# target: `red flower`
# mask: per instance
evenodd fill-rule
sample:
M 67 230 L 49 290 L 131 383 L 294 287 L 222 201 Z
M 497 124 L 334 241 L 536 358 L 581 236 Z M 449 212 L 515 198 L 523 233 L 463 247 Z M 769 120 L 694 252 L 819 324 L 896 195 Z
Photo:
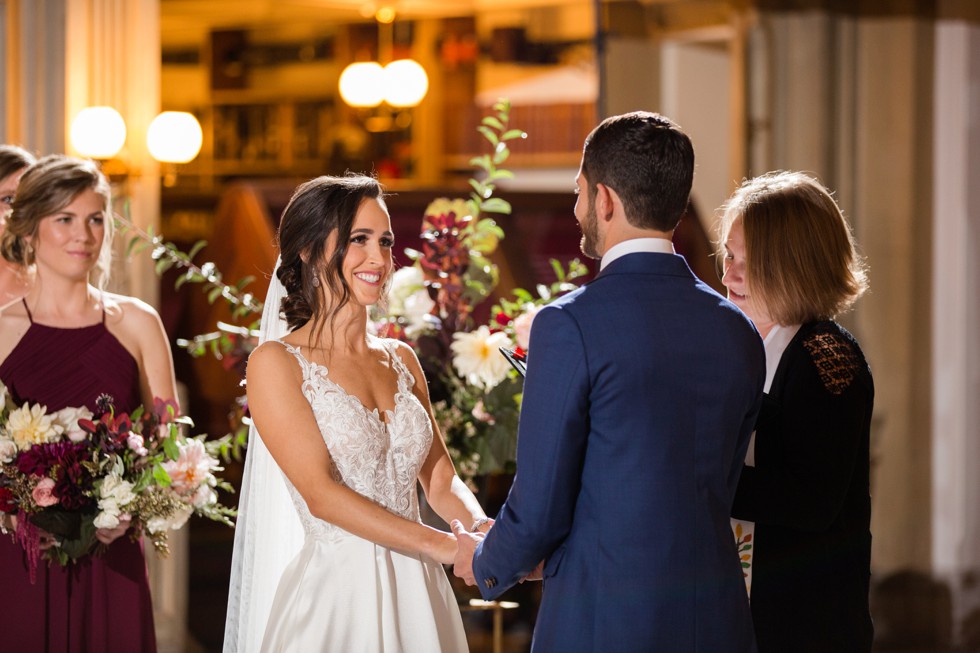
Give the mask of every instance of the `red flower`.
M 175 418 L 180 415 L 176 401 L 172 399 L 163 400 L 156 396 L 153 401 L 153 407 L 152 411 L 157 417 L 162 424 L 170 423 Z
M 497 323 L 503 326 L 506 326 L 512 322 L 512 318 L 507 315 L 504 311 L 501 311 L 496 314 L 495 319 Z

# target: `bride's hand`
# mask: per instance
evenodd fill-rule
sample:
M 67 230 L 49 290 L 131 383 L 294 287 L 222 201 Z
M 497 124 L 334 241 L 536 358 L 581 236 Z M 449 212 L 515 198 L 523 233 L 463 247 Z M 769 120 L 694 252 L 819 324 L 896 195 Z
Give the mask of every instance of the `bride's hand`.
M 95 535 L 97 540 L 103 544 L 108 545 L 126 533 L 131 524 L 131 516 L 127 515 L 121 515 L 117 527 L 113 528 L 101 528 L 97 529 Z
M 440 540 L 432 556 L 441 564 L 452 564 L 456 555 L 457 547 L 457 541 L 455 536 L 451 533 L 440 533 L 444 536 Z

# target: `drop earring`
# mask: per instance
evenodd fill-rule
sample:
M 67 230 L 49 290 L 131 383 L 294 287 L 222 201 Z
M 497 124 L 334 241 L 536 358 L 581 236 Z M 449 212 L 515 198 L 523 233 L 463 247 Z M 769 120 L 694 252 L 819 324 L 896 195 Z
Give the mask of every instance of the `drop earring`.
M 320 280 L 318 276 L 313 276 L 312 281 L 312 285 L 317 288 L 320 286 Z

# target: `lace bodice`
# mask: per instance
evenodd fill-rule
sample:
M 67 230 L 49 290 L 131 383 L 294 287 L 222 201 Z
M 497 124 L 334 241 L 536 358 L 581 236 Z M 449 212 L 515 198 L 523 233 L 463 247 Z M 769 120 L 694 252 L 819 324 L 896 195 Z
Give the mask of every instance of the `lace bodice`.
M 412 391 L 414 379 L 396 351 L 397 341 L 385 340 L 384 345 L 398 377 L 398 386 L 393 409 L 385 412 L 383 420 L 377 409 L 370 411 L 356 398 L 330 379 L 327 367 L 306 360 L 299 348 L 280 342 L 299 362 L 303 375 L 302 391 L 311 406 L 322 436 L 329 450 L 332 461 L 330 473 L 335 480 L 392 512 L 409 520 L 419 521 L 417 482 L 419 471 L 429 451 L 433 435 L 432 427 L 427 412 Z M 332 539 L 351 536 L 345 530 L 311 515 L 304 499 L 286 477 L 286 484 L 307 536 Z

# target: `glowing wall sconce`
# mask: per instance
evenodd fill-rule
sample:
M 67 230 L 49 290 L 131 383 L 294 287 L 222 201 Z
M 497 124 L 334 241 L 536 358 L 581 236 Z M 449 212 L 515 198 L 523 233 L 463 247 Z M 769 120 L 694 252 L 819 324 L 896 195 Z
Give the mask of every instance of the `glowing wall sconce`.
M 345 68 L 340 77 L 339 90 L 342 98 L 349 106 L 363 108 L 377 107 L 384 102 L 394 107 L 404 108 L 417 106 L 428 92 L 428 77 L 423 67 L 417 62 L 411 59 L 401 59 L 390 63 L 383 67 L 377 62 L 360 62 L 351 64 Z
M 372 61 L 353 63 L 346 67 L 341 74 L 339 81 L 339 91 L 343 100 L 350 106 L 361 108 L 377 107 L 384 99 L 383 84 L 384 72 L 379 63 Z
M 155 160 L 165 163 L 183 164 L 192 161 L 200 152 L 203 142 L 203 134 L 201 126 L 195 116 L 186 112 L 166 111 L 161 113 L 150 123 L 147 134 L 147 144 L 149 152 Z
M 384 5 L 375 10 L 373 3 L 362 6 L 362 13 L 366 16 L 373 12 L 379 28 L 379 59 L 390 61 L 383 68 L 378 61 L 352 63 L 341 72 L 339 83 L 340 97 L 350 106 L 360 108 L 373 108 L 385 103 L 398 109 L 417 106 L 427 94 L 429 82 L 425 69 L 416 61 L 411 59 L 389 60 L 394 46 L 392 27 L 396 14 L 394 6 Z
M 151 156 L 156 160 L 164 164 L 163 184 L 167 187 L 173 187 L 177 181 L 177 164 L 186 164 L 198 156 L 203 143 L 203 133 L 200 124 L 194 115 L 186 112 L 166 111 L 161 113 L 150 123 L 147 133 L 147 146 Z
M 94 159 L 109 160 L 116 156 L 122 148 L 126 139 L 126 124 L 117 110 L 107 106 L 93 106 L 81 110 L 73 120 L 70 129 L 70 139 L 73 147 L 80 155 Z
M 417 62 L 411 59 L 402 59 L 391 62 L 384 67 L 383 72 L 382 88 L 384 88 L 384 101 L 395 107 L 410 107 L 417 106 L 427 94 L 428 88 L 428 79 L 424 68 Z

